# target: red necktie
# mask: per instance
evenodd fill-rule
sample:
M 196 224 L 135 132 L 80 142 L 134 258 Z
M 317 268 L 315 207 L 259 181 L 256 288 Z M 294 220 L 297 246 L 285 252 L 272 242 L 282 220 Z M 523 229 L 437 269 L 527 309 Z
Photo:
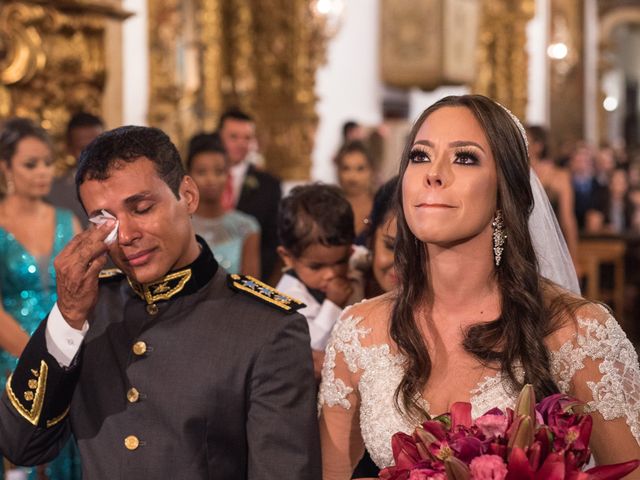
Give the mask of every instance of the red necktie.
M 234 198 L 233 178 L 231 173 L 229 173 L 222 196 L 221 200 L 223 208 L 228 211 L 234 209 L 235 205 Z

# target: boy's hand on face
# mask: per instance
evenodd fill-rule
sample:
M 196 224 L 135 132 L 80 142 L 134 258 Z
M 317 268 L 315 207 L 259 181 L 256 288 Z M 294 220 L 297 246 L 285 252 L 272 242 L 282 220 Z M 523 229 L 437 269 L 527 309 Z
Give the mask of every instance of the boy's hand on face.
M 98 299 L 98 274 L 106 262 L 106 253 L 108 249 L 104 241 L 114 227 L 114 222 L 110 221 L 102 225 L 82 232 L 73 238 L 54 260 L 54 266 L 56 273 L 57 297 L 57 305 L 63 317 L 71 327 L 80 330 L 88 318 Z
M 334 277 L 330 281 L 326 291 L 326 298 L 342 308 L 346 306 L 348 300 L 353 292 L 353 288 L 348 278 L 344 277 Z

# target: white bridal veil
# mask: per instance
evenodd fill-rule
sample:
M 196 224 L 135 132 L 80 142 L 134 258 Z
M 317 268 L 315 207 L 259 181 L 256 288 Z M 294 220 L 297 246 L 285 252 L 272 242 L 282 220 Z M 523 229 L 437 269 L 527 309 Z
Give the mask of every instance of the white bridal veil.
M 576 272 L 563 235 L 546 193 L 539 179 L 533 170 L 530 170 L 530 182 L 534 199 L 534 206 L 528 224 L 530 234 L 539 265 L 539 271 L 542 276 L 554 282 L 572 292 L 580 295 L 580 288 Z
M 534 206 L 528 224 L 530 235 L 537 258 L 539 267 L 539 273 L 547 279 L 576 294 L 580 295 L 579 281 L 565 240 L 547 195 L 536 173 L 530 168 L 530 182 L 534 200 Z M 528 154 L 529 147 L 525 128 L 517 117 L 506 107 L 497 102 L 495 102 L 507 112 L 521 133 Z

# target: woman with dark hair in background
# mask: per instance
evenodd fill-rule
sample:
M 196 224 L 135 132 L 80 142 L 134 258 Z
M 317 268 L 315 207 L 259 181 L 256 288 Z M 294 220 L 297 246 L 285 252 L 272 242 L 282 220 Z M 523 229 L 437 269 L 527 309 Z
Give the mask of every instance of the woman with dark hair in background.
M 617 168 L 611 173 L 607 187 L 605 188 L 595 196 L 593 208 L 587 211 L 585 217 L 585 232 L 592 234 L 606 234 L 622 235 L 632 230 L 634 211 L 634 205 L 631 198 L 629 190 L 629 184 L 627 176 L 627 171 L 621 168 Z
M 606 308 L 578 297 L 575 272 L 539 181 L 530 173 L 525 132 L 519 121 L 500 105 L 484 96 L 446 97 L 425 110 L 412 129 L 401 161 L 396 261 L 399 283 L 397 290 L 347 309 L 336 325 L 327 348 L 319 397 L 324 479 L 348 479 L 366 447 L 379 468 L 392 465 L 391 437 L 400 430 L 408 434 L 425 419 L 449 411 L 455 401 L 469 401 L 475 418 L 492 408 L 514 407 L 519 390 L 526 384 L 532 385 L 538 398 L 562 391 L 588 404 L 593 416 L 592 450 L 598 463 L 615 463 L 640 457 L 640 423 L 639 412 L 640 370 L 634 347 Z M 560 261 L 569 267 L 564 275 L 556 277 L 553 269 Z M 561 258 L 547 264 L 551 254 Z
M 390 291 L 397 287 L 398 279 L 394 262 L 394 251 L 397 233 L 397 217 L 395 205 L 395 195 L 399 177 L 395 176 L 382 185 L 375 194 L 372 210 L 367 222 L 367 246 L 370 252 L 371 268 L 372 275 L 368 276 L 369 281 L 365 287 L 365 295 L 367 299 Z
M 0 360 L 0 384 L 4 387 L 8 374 L 12 371 L 30 336 L 51 309 L 57 298 L 53 260 L 72 237 L 81 230 L 79 222 L 69 210 L 53 207 L 44 200 L 50 191 L 54 175 L 54 158 L 50 138 L 44 130 L 28 119 L 13 118 L 6 121 L 0 129 L 0 171 L 5 182 L 5 193 L 0 202 Z M 75 479 L 80 477 L 79 457 L 75 445 L 70 442 L 58 459 L 45 467 L 24 470 L 24 476 L 30 471 L 29 478 L 38 478 L 39 471 L 44 472 L 52 480 Z
M 374 169 L 373 160 L 364 144 L 359 141 L 353 141 L 342 146 L 336 155 L 334 161 L 338 171 L 338 180 L 341 187 L 354 212 L 354 224 L 356 235 L 356 244 L 363 244 L 366 227 L 365 221 L 369 216 L 373 203 L 374 179 Z

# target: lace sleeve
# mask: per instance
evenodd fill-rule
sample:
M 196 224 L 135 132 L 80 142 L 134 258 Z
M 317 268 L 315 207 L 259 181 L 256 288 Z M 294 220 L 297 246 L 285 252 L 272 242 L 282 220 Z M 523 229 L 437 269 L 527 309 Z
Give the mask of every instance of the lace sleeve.
M 592 304 L 578 311 L 576 328 L 570 338 L 552 356 L 553 373 L 560 390 L 585 402 L 594 420 L 592 439 L 592 447 L 597 460 L 608 463 L 620 461 L 620 457 L 635 458 L 640 456 L 640 369 L 635 349 L 618 323 L 603 306 Z
M 324 403 L 330 407 L 338 405 L 346 409 L 350 409 L 353 399 L 349 399 L 354 387 L 347 384 L 351 381 L 343 379 L 357 372 L 362 349 L 360 338 L 366 336 L 370 330 L 357 325 L 363 318 L 350 315 L 345 318 L 341 318 L 335 325 L 330 342 L 327 346 L 325 353 L 325 359 L 322 371 L 322 380 L 320 388 L 318 401 L 320 408 Z M 343 354 L 336 364 L 338 353 Z
M 349 479 L 355 466 L 364 453 L 364 447 L 359 424 L 359 411 L 360 401 L 357 387 L 359 379 L 359 362 L 362 350 L 361 339 L 369 333 L 369 329 L 358 325 L 363 318 L 354 316 L 348 308 L 334 326 L 331 338 L 325 352 L 325 359 L 322 371 L 322 379 L 319 392 L 318 405 L 320 412 L 320 423 L 323 463 L 323 479 Z

